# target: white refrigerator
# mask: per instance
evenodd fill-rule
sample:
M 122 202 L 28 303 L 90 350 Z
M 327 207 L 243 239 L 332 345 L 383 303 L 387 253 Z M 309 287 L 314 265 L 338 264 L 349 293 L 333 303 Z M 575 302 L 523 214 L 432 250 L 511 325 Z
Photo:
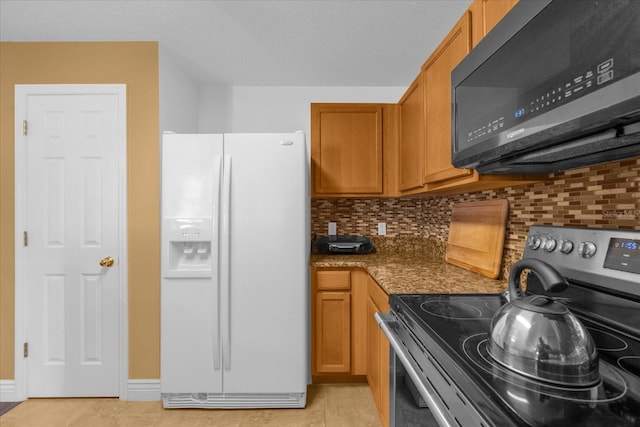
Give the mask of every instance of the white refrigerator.
M 161 339 L 161 391 L 164 408 L 268 408 L 305 406 L 309 359 L 308 351 L 309 201 L 306 147 L 304 132 L 286 134 L 164 134 L 162 142 Z

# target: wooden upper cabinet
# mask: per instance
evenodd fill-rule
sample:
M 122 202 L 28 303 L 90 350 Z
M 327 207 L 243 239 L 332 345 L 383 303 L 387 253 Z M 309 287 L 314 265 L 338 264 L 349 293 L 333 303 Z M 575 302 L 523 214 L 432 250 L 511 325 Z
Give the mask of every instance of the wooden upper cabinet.
M 399 114 L 398 169 L 399 173 L 398 184 L 400 192 L 404 192 L 422 188 L 423 184 L 424 165 L 425 123 L 425 116 L 423 82 L 423 77 L 421 72 L 407 90 L 399 102 Z
M 312 195 L 317 196 L 344 195 L 381 195 L 383 191 L 383 107 L 378 104 L 311 104 L 311 134 L 312 186 Z
M 472 46 L 475 47 L 491 30 L 511 9 L 517 2 L 517 0 L 474 0 L 469 9 L 472 16 Z
M 451 72 L 469 52 L 472 44 L 475 45 L 515 4 L 516 0 L 475 0 L 444 40 L 423 66 L 426 115 L 424 191 L 433 194 L 452 194 L 521 185 L 546 179 L 544 175 L 480 175 L 476 170 L 455 168 L 451 162 Z
M 484 25 L 485 35 L 489 33 L 493 28 L 513 7 L 517 2 L 517 0 L 484 0 Z
M 452 194 L 521 185 L 542 180 L 546 177 L 542 175 L 481 175 L 476 171 L 471 169 L 455 168 L 451 162 L 451 72 L 486 34 L 515 4 L 517 0 L 474 0 L 470 7 L 424 64 L 420 73 L 398 103 L 399 121 L 397 188 L 400 195 L 407 195 L 420 193 L 441 194 Z
M 469 52 L 471 48 L 470 26 L 471 22 L 471 13 L 467 11 L 457 23 L 437 49 L 424 64 L 423 69 L 425 92 L 426 120 L 424 182 L 426 184 L 471 175 L 472 171 L 468 169 L 459 169 L 452 166 L 451 155 L 451 72 Z

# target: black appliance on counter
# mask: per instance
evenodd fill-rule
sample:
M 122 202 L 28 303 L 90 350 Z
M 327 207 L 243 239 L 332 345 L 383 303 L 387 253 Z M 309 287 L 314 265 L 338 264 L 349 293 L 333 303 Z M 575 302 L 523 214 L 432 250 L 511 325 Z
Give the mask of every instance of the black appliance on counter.
M 369 237 L 345 235 L 338 236 L 334 235 L 318 237 L 315 241 L 316 250 L 320 253 L 325 254 L 366 254 L 374 251 L 374 247 Z
M 571 426 L 591 427 L 640 426 L 640 231 L 541 226 L 531 226 L 522 260 L 540 260 L 555 269 L 566 280 L 567 288 L 559 292 L 545 292 L 536 273 L 528 273 L 526 295 L 543 295 L 565 305 L 586 328 L 596 346 L 600 380 L 581 386 L 560 384 L 515 372 L 492 358 L 487 350 L 492 319 L 506 302 L 505 294 L 407 295 L 390 295 L 390 314 L 377 313 L 376 318 L 391 343 L 391 426 Z M 515 319 L 526 330 L 525 319 Z
M 640 2 L 636 0 L 525 0 L 519 2 L 452 72 L 452 162 L 456 167 L 475 168 L 480 173 L 548 173 L 616 160 L 640 156 Z

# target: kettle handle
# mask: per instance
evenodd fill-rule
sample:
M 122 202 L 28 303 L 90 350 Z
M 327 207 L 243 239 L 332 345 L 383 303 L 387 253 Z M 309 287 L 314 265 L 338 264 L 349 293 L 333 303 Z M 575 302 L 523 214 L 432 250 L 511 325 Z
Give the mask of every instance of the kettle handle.
M 517 299 L 522 297 L 522 290 L 520 280 L 521 273 L 526 269 L 532 270 L 538 277 L 545 291 L 550 292 L 559 292 L 565 290 L 568 285 L 563 276 L 549 264 L 543 261 L 532 258 L 527 259 L 523 259 L 515 263 L 510 270 L 509 279 L 509 291 L 511 299 Z

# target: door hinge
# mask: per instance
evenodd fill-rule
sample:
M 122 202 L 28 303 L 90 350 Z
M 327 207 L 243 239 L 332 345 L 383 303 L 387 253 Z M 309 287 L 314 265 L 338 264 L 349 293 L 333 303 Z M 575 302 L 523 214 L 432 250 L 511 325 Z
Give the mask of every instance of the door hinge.
M 23 348 L 23 356 L 24 358 L 28 358 L 29 352 L 29 346 L 27 342 L 25 342 Z
M 25 231 L 23 233 L 23 246 L 27 247 L 28 245 L 28 233 L 29 232 Z
M 27 135 L 28 133 L 28 124 L 27 120 L 23 120 L 23 135 Z

